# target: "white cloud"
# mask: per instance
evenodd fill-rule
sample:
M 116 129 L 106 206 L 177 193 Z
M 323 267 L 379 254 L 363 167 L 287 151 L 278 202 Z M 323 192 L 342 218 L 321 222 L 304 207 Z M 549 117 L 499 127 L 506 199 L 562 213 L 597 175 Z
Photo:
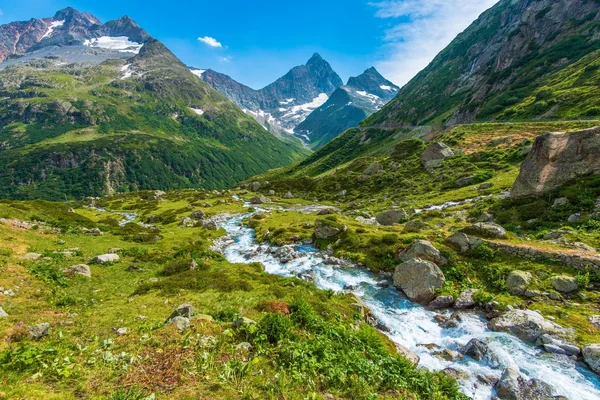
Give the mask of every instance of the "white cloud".
M 221 62 L 229 63 L 232 59 L 232 56 L 225 56 L 223 57 L 218 57 L 218 60 Z
M 222 48 L 223 46 L 221 43 L 214 38 L 212 37 L 206 36 L 204 37 L 199 37 L 198 40 L 199 41 L 211 47 L 218 48 Z
M 386 31 L 384 38 L 386 44 L 382 50 L 385 55 L 381 61 L 377 63 L 377 67 L 388 79 L 401 86 L 405 84 L 430 63 L 436 55 L 448 45 L 459 33 L 463 31 L 483 12 L 495 4 L 498 0 L 389 0 L 370 3 L 376 10 L 376 17 L 393 20 L 393 26 Z

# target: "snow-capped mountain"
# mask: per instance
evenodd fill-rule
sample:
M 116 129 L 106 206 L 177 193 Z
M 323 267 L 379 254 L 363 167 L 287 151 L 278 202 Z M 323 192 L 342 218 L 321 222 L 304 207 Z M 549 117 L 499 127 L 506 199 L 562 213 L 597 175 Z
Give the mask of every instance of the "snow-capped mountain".
M 301 123 L 294 130 L 294 134 L 314 148 L 320 147 L 334 138 L 347 129 L 356 126 L 363 120 L 380 109 L 388 102 L 394 98 L 398 92 L 399 88 L 379 74 L 380 73 L 373 66 L 359 76 L 350 78 L 347 84 L 337 89 L 324 104 L 315 110 Z
M 268 130 L 275 134 L 280 134 L 284 133 L 293 134 L 295 128 L 313 111 L 324 104 L 335 90 L 343 84 L 342 80 L 333 70 L 328 62 L 323 59 L 320 55 L 315 53 L 305 65 L 294 67 L 285 75 L 263 89 L 256 90 L 237 82 L 228 76 L 211 70 L 189 69 L 194 73 L 223 94 L 250 115 Z
M 32 58 L 43 58 L 50 55 L 63 58 L 68 62 L 86 62 L 93 63 L 103 61 L 108 58 L 121 58 L 137 54 L 144 43 L 151 39 L 150 35 L 127 16 L 102 24 L 99 19 L 90 14 L 80 12 L 70 7 L 57 12 L 52 18 L 32 19 L 28 21 L 14 22 L 0 26 L 0 61 L 4 67 L 29 61 Z

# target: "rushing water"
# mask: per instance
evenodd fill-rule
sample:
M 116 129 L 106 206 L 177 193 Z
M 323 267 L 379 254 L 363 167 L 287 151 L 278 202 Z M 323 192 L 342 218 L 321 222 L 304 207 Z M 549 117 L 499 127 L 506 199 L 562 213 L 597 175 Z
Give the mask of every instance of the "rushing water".
M 415 352 L 420 358 L 419 365 L 435 371 L 449 367 L 466 373 L 467 377 L 459 381 L 464 393 L 476 399 L 489 399 L 493 394 L 492 387 L 480 382 L 477 376 L 494 377 L 499 378 L 504 368 L 508 366 L 517 367 L 523 376 L 539 379 L 553 386 L 556 395 L 562 395 L 574 400 L 587 400 L 600 399 L 600 379 L 593 372 L 565 356 L 546 353 L 538 347 L 529 345 L 509 334 L 492 332 L 486 328 L 486 321 L 474 314 L 465 313 L 458 327 L 453 329 L 442 329 L 433 319 L 435 314 L 411 302 L 394 288 L 381 288 L 377 286 L 378 278 L 366 269 L 353 266 L 336 266 L 326 265 L 320 252 L 310 246 L 302 245 L 292 246 L 303 255 L 287 263 L 282 263 L 271 254 L 257 250 L 262 246 L 256 243 L 254 230 L 240 225 L 244 216 L 235 216 L 220 224 L 234 241 L 223 249 L 223 254 L 230 262 L 239 263 L 262 262 L 269 273 L 285 276 L 295 276 L 299 273 L 313 271 L 316 286 L 323 289 L 331 289 L 337 292 L 352 292 L 364 302 L 381 322 L 390 329 L 388 335 L 391 339 Z M 477 338 L 486 342 L 499 359 L 501 365 L 493 367 L 466 357 L 461 360 L 447 361 L 436 356 L 423 345 L 434 344 L 443 349 L 456 350 L 473 338 Z M 352 290 L 344 290 L 349 285 L 356 288 Z

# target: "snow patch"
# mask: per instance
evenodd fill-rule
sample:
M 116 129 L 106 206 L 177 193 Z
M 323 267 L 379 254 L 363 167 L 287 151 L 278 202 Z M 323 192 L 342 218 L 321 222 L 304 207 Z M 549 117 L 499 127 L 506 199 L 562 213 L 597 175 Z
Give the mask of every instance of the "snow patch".
M 42 37 L 40 40 L 51 36 L 56 28 L 63 26 L 65 22 L 65 20 L 61 20 L 63 21 L 53 21 L 50 25 L 47 32 Z
M 120 52 L 128 52 L 138 54 L 143 44 L 138 44 L 140 43 L 130 41 L 127 36 L 117 36 L 119 37 L 101 36 L 103 37 L 96 38 L 89 40 L 85 40 L 83 44 L 86 46 L 96 48 L 100 48 L 112 50 L 116 50 Z
M 288 110 L 285 108 L 279 108 L 279 110 L 278 108 L 279 112 L 284 112 Z
M 315 98 L 310 102 L 301 105 L 293 106 L 290 110 L 284 117 L 292 116 L 293 115 L 304 112 L 310 112 L 319 107 L 323 105 L 329 98 L 327 94 L 321 93 Z
M 382 100 L 377 96 L 373 94 L 368 93 L 365 91 L 356 91 L 357 94 L 364 97 L 370 99 L 374 104 Z
M 190 69 L 190 72 L 195 75 L 202 79 L 203 74 L 207 71 L 205 70 Z
M 380 88 L 383 90 L 394 91 L 398 90 L 394 88 L 386 85 L 381 85 Z
M 190 107 L 190 109 L 198 115 L 203 115 L 204 113 L 205 112 L 201 109 L 193 108 Z
M 281 105 L 287 105 L 293 102 L 294 100 L 295 102 L 295 98 L 291 98 L 280 102 Z
M 131 77 L 133 72 L 130 69 L 131 65 L 129 64 L 127 64 L 122 67 L 121 66 L 121 71 L 123 74 L 120 79 L 126 79 Z

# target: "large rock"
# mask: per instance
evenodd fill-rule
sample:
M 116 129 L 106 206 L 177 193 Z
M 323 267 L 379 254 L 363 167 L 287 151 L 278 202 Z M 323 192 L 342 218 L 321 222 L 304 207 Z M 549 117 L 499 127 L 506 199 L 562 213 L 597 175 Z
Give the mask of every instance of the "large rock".
M 554 399 L 552 387 L 547 384 L 546 383 L 536 379 L 526 380 L 516 369 L 509 367 L 504 370 L 500 379 L 496 384 L 495 388 L 498 399 L 503 400 L 545 400 Z
M 458 309 L 465 309 L 474 307 L 477 304 L 473 297 L 478 290 L 479 289 L 465 289 L 458 297 L 455 302 L 454 307 Z
M 193 313 L 193 306 L 189 303 L 184 303 L 180 305 L 170 314 L 171 315 L 167 318 L 166 323 L 167 323 L 174 319 L 176 317 L 183 317 L 188 319 L 188 321 L 191 317 Z
M 467 344 L 459 349 L 459 352 L 463 354 L 472 358 L 477 361 L 486 361 L 492 365 L 497 365 L 498 361 L 497 357 L 492 353 L 488 345 L 484 342 L 475 338 L 470 340 Z
M 564 329 L 558 325 L 550 321 L 546 320 L 543 316 L 536 312 L 529 310 L 511 310 L 500 316 L 491 320 L 488 324 L 488 328 L 495 332 L 503 331 L 511 333 L 523 340 L 534 344 L 538 338 L 544 334 L 548 334 L 552 336 L 562 336 L 566 333 Z
M 509 293 L 516 296 L 520 296 L 524 295 L 527 289 L 531 282 L 532 278 L 532 274 L 528 272 L 516 270 L 511 272 L 510 272 L 506 279 L 506 283 Z
M 120 258 L 119 255 L 115 254 L 105 254 L 97 256 L 94 258 L 94 262 L 98 264 L 107 264 L 119 262 Z
M 432 310 L 436 310 L 450 308 L 454 304 L 454 300 L 453 296 L 439 296 L 436 298 L 427 305 L 427 309 Z
M 556 275 L 558 276 L 553 276 L 550 280 L 553 287 L 556 291 L 564 293 L 569 293 L 579 290 L 578 286 L 574 277 L 569 276 L 565 275 Z
M 439 165 L 446 159 L 453 156 L 454 154 L 450 147 L 440 142 L 436 142 L 429 145 L 426 149 L 421 156 L 421 160 L 423 164 L 426 168 L 431 168 Z
M 415 365 L 418 365 L 420 358 L 418 355 L 406 347 L 402 345 L 398 344 L 396 344 L 397 352 L 409 361 Z
M 592 345 L 587 345 L 583 347 L 582 351 L 584 360 L 589 366 L 592 370 L 599 374 L 600 374 L 600 344 L 590 344 Z
M 377 174 L 383 171 L 383 166 L 378 162 L 373 162 L 373 163 L 369 165 L 367 169 L 363 172 L 363 175 L 369 176 Z
M 28 253 L 22 256 L 23 261 L 24 260 L 27 261 L 35 261 L 39 260 L 42 256 L 42 254 L 36 253 Z
M 549 133 L 537 137 L 531 151 L 522 164 L 520 173 L 511 190 L 511 197 L 536 196 L 557 188 L 578 177 L 600 173 L 600 128 L 600 127 L 575 132 L 563 133 Z
M 448 260 L 441 255 L 438 249 L 435 248 L 429 241 L 423 240 L 417 240 L 410 248 L 406 250 L 399 253 L 398 256 L 402 261 L 406 261 L 417 258 L 420 259 L 433 262 L 439 266 L 444 266 L 448 264 Z
M 403 291 L 410 300 L 425 305 L 431 302 L 435 297 L 435 291 L 443 287 L 445 280 L 444 274 L 437 265 L 429 261 L 417 259 L 413 259 L 400 264 L 396 269 L 393 276 L 394 285 Z
M 409 217 L 406 211 L 402 209 L 397 210 L 392 210 L 384 212 L 379 214 L 375 217 L 378 223 L 385 226 L 391 226 L 400 222 Z
M 468 227 L 461 229 L 464 233 L 481 237 L 486 238 L 502 239 L 506 238 L 506 230 L 501 226 L 497 224 L 493 223 L 489 223 L 480 222 Z
M 263 204 L 268 203 L 271 201 L 268 197 L 262 196 L 256 196 L 258 197 L 251 198 L 250 201 L 251 204 Z
M 4 318 L 9 316 L 0 306 L 0 318 Z
M 484 242 L 481 239 L 468 235 L 462 232 L 457 232 L 446 239 L 446 243 L 461 253 L 465 253 L 476 248 Z
M 66 275 L 80 275 L 86 277 L 91 278 L 92 274 L 91 275 L 91 270 L 89 266 L 84 264 L 77 264 L 79 265 L 74 265 L 67 268 L 62 269 L 61 271 Z
M 339 224 L 332 221 L 326 220 L 317 220 L 315 223 L 315 237 L 319 239 L 329 239 L 334 237 L 346 231 L 347 227 L 344 225 Z
M 35 340 L 39 340 L 43 338 L 49 334 L 50 326 L 48 323 L 40 323 L 42 324 L 33 325 L 28 327 L 29 331 L 29 335 L 31 338 Z

